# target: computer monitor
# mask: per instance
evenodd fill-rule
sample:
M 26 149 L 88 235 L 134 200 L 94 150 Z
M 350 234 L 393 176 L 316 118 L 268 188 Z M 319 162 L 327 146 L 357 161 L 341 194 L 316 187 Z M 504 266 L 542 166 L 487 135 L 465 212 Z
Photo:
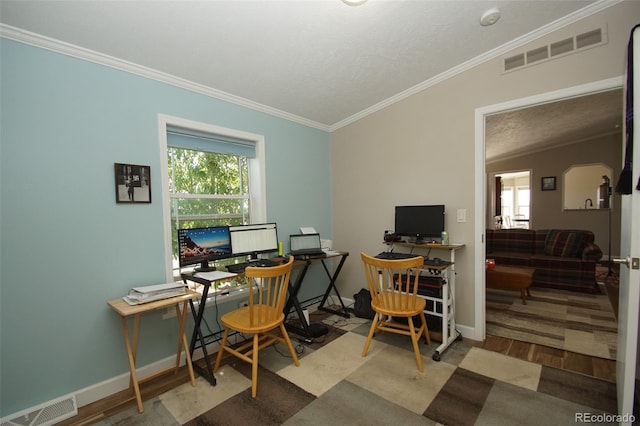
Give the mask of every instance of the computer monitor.
M 211 227 L 184 229 L 178 229 L 179 265 L 183 267 L 196 264 L 201 264 L 195 271 L 208 271 L 215 270 L 215 266 L 209 264 L 209 262 L 230 257 L 232 256 L 232 249 L 229 226 L 215 226 Z
M 277 252 L 278 248 L 277 225 L 274 223 L 268 223 L 264 224 L 257 224 L 230 226 L 230 233 L 232 250 L 233 256 L 251 256 L 252 259 L 256 259 L 259 254 Z
M 445 229 L 445 205 L 416 205 L 414 206 L 395 206 L 395 233 L 404 236 L 415 237 L 415 243 L 423 243 L 425 239 L 440 238 L 442 233 Z

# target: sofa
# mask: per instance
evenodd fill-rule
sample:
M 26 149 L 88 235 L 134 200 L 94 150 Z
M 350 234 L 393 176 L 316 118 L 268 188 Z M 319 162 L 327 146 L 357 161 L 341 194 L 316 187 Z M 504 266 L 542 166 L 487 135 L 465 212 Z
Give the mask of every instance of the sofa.
M 597 263 L 602 257 L 602 251 L 594 242 L 594 235 L 591 231 L 583 230 L 561 229 L 533 230 L 525 229 L 487 229 L 486 234 L 486 258 L 495 259 L 496 265 L 527 266 L 535 269 L 532 286 L 590 293 L 600 293 L 595 272 Z

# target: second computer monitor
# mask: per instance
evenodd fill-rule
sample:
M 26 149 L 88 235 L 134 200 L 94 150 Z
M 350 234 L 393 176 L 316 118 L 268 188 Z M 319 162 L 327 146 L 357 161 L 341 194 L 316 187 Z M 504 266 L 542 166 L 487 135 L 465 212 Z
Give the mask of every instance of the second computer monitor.
M 231 226 L 229 228 L 230 232 L 232 249 L 235 256 L 249 255 L 253 258 L 256 258 L 258 254 L 277 252 L 278 246 L 277 227 L 275 223 L 267 223 L 265 224 L 258 224 Z

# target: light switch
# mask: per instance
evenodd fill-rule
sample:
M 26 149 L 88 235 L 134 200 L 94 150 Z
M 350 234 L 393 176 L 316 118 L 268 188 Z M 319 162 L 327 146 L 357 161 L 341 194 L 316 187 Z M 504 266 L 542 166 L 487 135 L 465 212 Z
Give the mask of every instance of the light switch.
M 466 222 L 466 209 L 458 209 L 457 212 L 457 222 Z

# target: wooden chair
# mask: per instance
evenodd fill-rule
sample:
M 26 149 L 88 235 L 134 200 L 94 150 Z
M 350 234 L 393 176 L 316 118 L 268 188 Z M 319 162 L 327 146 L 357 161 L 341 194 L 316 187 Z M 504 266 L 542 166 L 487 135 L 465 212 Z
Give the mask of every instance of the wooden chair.
M 371 305 L 376 314 L 372 321 L 369 333 L 362 354 L 365 358 L 376 330 L 409 336 L 411 338 L 418 370 L 423 371 L 422 359 L 418 345 L 421 336 L 424 335 L 427 343 L 431 343 L 424 313 L 427 301 L 417 295 L 419 272 L 419 267 L 423 265 L 425 259 L 420 256 L 414 258 L 397 260 L 379 259 L 361 253 L 369 289 L 372 299 Z M 420 317 L 420 324 L 419 328 L 414 327 L 413 319 L 416 315 Z M 407 323 L 396 322 L 391 319 L 394 317 L 406 319 Z
M 229 312 L 221 317 L 221 321 L 225 329 L 214 367 L 214 371 L 218 370 L 225 351 L 252 365 L 252 389 L 251 394 L 255 399 L 257 391 L 258 355 L 260 350 L 277 342 L 282 342 L 287 345 L 296 366 L 299 366 L 299 361 L 284 324 L 285 317 L 283 311 L 294 258 L 290 257 L 286 264 L 273 267 L 246 267 L 244 275 L 250 279 L 248 306 Z M 253 335 L 252 340 L 234 348 L 227 344 L 230 330 Z M 281 335 L 271 333 L 279 328 Z

